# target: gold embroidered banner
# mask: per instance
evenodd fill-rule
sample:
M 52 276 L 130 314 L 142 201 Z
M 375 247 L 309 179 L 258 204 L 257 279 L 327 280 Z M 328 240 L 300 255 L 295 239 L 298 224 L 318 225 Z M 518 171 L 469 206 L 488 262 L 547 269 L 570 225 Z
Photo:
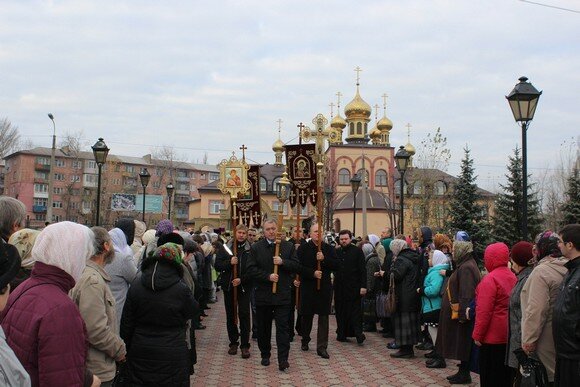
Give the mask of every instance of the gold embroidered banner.
M 239 222 L 251 228 L 251 222 L 256 227 L 260 227 L 262 219 L 260 203 L 260 165 L 251 165 L 247 174 L 247 178 L 251 188 L 242 196 L 240 196 L 236 202 L 236 214 Z
M 299 204 L 304 208 L 309 199 L 314 206 L 317 202 L 317 181 L 316 164 L 314 160 L 315 152 L 315 144 L 303 144 L 299 145 L 285 145 L 287 167 L 292 185 L 292 191 L 290 194 L 290 204 L 292 208 Z

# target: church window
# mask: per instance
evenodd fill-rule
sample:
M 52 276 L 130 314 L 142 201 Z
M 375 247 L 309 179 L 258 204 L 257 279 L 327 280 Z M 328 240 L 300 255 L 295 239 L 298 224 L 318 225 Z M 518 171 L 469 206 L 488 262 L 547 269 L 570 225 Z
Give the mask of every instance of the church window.
M 400 183 L 401 185 L 401 181 L 400 179 L 396 181 L 395 180 L 394 187 L 396 195 L 400 195 L 400 190 L 401 188 Z M 404 184 L 403 191 L 404 189 L 404 194 L 408 192 L 408 185 L 406 181 Z
M 380 170 L 377 171 L 375 175 L 375 185 L 378 186 L 387 186 L 387 174 L 385 170 L 380 169 Z
M 357 133 L 355 134 L 362 135 L 362 124 L 363 123 L 359 122 L 357 124 Z
M 339 170 L 338 178 L 339 182 L 338 180 L 339 185 L 349 185 L 350 183 L 350 172 L 348 169 L 344 168 Z
M 447 189 L 446 184 L 442 181 L 436 181 L 434 185 L 434 191 L 435 195 L 443 195 L 446 193 Z
M 262 177 L 260 177 L 260 191 L 263 192 L 267 191 L 267 182 L 266 178 Z
M 351 122 L 349 126 L 349 129 L 350 135 L 354 135 L 355 133 L 355 128 L 354 123 Z
M 414 183 L 413 188 L 413 194 L 418 195 L 422 194 L 423 192 L 423 185 L 421 181 L 418 181 Z

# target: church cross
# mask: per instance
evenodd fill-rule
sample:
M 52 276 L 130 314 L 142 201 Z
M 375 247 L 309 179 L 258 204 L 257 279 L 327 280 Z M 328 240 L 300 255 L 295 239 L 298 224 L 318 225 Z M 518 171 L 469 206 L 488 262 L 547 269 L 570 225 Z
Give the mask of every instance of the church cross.
M 340 109 L 341 99 L 342 94 L 340 91 L 336 93 L 337 99 L 337 108 Z M 339 112 L 340 114 L 340 111 Z
M 301 191 L 299 195 L 299 197 L 303 200 L 306 196 L 307 198 L 307 194 L 303 191 Z
M 413 126 L 409 123 L 406 124 L 408 125 L 405 125 L 407 129 L 408 141 L 409 143 L 410 141 L 410 128 Z
M 242 159 L 245 160 L 245 150 L 248 149 L 243 143 L 242 146 L 238 149 L 242 150 Z
M 312 198 L 313 202 L 316 198 L 316 194 L 317 196 L 316 190 L 315 192 L 314 190 L 309 193 L 309 194 Z
M 331 113 L 330 116 L 332 117 L 334 116 L 333 109 L 335 105 L 335 104 L 331 102 L 329 105 Z
M 386 115 L 386 111 L 387 101 L 388 95 L 385 93 L 382 95 L 383 101 L 384 114 Z
M 356 83 L 358 87 L 360 83 L 360 72 L 362 72 L 362 69 L 358 66 L 357 66 L 354 71 L 357 73 L 357 81 Z
M 249 217 L 247 213 L 245 212 L 244 211 L 241 217 L 242 220 L 244 224 L 246 224 L 248 219 L 249 219 Z
M 375 111 L 375 120 L 377 120 L 378 116 L 378 111 L 380 106 L 377 104 L 374 105 Z

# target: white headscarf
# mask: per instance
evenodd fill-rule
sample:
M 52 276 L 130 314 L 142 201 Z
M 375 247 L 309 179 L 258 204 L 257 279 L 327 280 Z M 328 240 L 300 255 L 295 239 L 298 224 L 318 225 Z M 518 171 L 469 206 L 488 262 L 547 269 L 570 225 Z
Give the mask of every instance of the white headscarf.
M 447 264 L 449 263 L 449 259 L 448 258 L 442 251 L 438 250 L 434 250 L 433 252 L 432 261 L 433 267 L 441 265 Z
M 379 243 L 380 239 L 377 235 L 373 234 L 371 234 L 368 236 L 370 244 L 374 247 Z
M 133 253 L 130 247 L 128 246 L 126 236 L 122 230 L 118 228 L 114 228 L 108 232 L 112 240 L 115 252 L 121 254 L 125 255 L 133 256 Z
M 65 221 L 52 224 L 46 227 L 37 237 L 32 251 L 32 256 L 34 261 L 57 267 L 69 274 L 74 279 L 75 283 L 79 280 L 86 265 L 86 261 L 94 254 L 94 234 L 88 227 L 72 222 Z
M 403 240 L 399 239 L 396 239 L 390 242 L 390 249 L 395 257 L 399 255 L 399 254 L 404 248 L 408 248 L 408 247 L 407 243 Z
M 362 250 L 365 256 L 365 258 L 371 255 L 375 250 L 373 246 L 369 243 L 365 243 L 362 247 Z

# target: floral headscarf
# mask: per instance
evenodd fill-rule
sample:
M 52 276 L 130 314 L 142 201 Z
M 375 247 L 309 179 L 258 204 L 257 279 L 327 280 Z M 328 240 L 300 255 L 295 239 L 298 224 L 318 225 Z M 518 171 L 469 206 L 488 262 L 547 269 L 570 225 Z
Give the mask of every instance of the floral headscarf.
M 169 261 L 174 262 L 179 265 L 181 265 L 183 261 L 183 256 L 182 258 L 181 250 L 178 245 L 174 243 L 168 242 L 158 247 L 154 252 L 152 256 L 153 259 L 161 260 L 165 260 Z
M 538 258 L 539 260 L 547 256 L 556 257 L 561 257 L 562 255 L 560 249 L 558 245 L 560 238 L 557 234 L 553 232 L 548 230 L 540 234 L 537 240 L 536 244 L 536 248 L 538 252 Z
M 22 260 L 21 267 L 28 269 L 32 268 L 34 264 L 34 260 L 32 257 L 32 250 L 35 243 L 37 237 L 41 232 L 37 230 L 29 229 L 25 228 L 18 231 L 11 235 L 8 242 L 15 247 L 18 251 Z

